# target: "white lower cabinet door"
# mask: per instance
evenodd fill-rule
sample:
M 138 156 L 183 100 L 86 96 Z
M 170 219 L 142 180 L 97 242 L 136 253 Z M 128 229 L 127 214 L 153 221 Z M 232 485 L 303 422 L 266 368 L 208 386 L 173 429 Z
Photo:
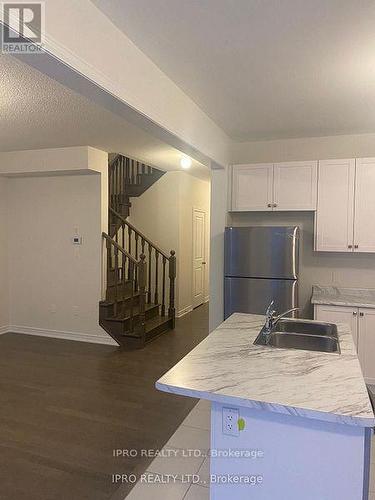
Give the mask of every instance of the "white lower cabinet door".
M 349 324 L 352 334 L 355 345 L 358 352 L 358 308 L 352 307 L 337 306 L 323 305 L 315 305 L 315 319 L 319 321 L 334 323 L 344 323 Z
M 375 309 L 363 309 L 365 308 L 359 310 L 359 319 L 358 323 L 359 327 L 359 332 L 358 336 L 359 340 L 359 358 L 363 374 L 366 380 L 366 382 L 374 384 L 375 382 Z

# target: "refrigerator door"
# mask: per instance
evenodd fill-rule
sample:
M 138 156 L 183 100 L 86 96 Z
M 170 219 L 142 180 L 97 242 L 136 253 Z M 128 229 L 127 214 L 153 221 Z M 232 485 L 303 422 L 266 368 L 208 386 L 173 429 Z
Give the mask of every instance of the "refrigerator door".
M 224 297 L 224 311 L 225 319 L 235 312 L 260 314 L 264 314 L 270 302 L 274 300 L 275 310 L 280 313 L 292 308 L 298 307 L 298 280 L 263 279 L 249 278 L 236 278 L 226 277 L 224 283 L 225 294 Z
M 227 227 L 225 230 L 225 276 L 292 279 L 296 279 L 298 275 L 298 268 L 299 230 L 298 226 L 290 226 L 286 227 L 278 226 L 270 227 Z

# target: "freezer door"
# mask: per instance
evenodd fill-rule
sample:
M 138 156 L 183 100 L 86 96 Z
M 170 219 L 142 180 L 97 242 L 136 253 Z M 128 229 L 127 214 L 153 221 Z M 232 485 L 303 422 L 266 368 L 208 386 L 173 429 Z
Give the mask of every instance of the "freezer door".
M 257 227 L 253 226 L 251 227 L 229 227 L 225 229 L 225 276 L 242 277 L 276 278 L 295 279 L 298 277 L 298 268 L 299 230 L 298 226 L 287 226 Z
M 224 303 L 224 311 L 225 319 L 235 312 L 251 313 L 258 314 L 264 314 L 267 307 L 272 300 L 274 300 L 275 310 L 281 313 L 287 310 L 298 306 L 298 280 L 261 279 L 247 278 L 234 278 L 226 277 L 224 283 L 225 290 Z

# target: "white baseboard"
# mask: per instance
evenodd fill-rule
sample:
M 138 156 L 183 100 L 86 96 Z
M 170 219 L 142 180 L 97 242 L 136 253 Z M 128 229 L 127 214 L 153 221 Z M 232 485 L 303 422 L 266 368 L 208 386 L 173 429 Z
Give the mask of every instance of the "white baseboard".
M 7 333 L 11 330 L 8 329 L 11 327 L 7 326 L 1 326 L 0 329 L 0 335 Z
M 12 326 L 3 327 L 7 329 L 3 333 L 11 332 L 21 334 L 38 336 L 69 340 L 84 342 L 119 346 L 108 334 L 108 339 L 103 332 L 103 336 L 99 335 L 89 334 L 78 332 L 65 331 L 53 330 L 41 329 L 32 327 L 11 325 Z
M 184 308 L 179 311 L 177 311 L 176 317 L 179 318 L 180 318 L 185 315 L 193 311 L 193 307 L 194 306 L 190 305 Z

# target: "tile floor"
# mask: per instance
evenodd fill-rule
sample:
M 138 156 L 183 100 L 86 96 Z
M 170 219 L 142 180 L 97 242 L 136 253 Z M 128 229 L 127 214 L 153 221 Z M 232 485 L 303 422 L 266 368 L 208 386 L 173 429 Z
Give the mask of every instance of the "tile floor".
M 156 482 L 138 482 L 125 500 L 209 500 L 209 459 L 205 457 L 209 448 L 210 404 L 206 401 L 201 400 L 195 407 L 172 436 L 163 448 L 163 457 L 156 458 L 150 465 L 145 474 L 150 474 L 149 478 Z M 373 438 L 371 458 L 370 492 L 369 500 L 375 500 L 375 438 Z M 186 456 L 188 450 L 200 450 L 199 456 Z M 167 474 L 175 476 L 173 480 L 165 484 L 159 482 L 165 479 Z M 195 475 L 194 481 L 189 481 L 189 475 Z

